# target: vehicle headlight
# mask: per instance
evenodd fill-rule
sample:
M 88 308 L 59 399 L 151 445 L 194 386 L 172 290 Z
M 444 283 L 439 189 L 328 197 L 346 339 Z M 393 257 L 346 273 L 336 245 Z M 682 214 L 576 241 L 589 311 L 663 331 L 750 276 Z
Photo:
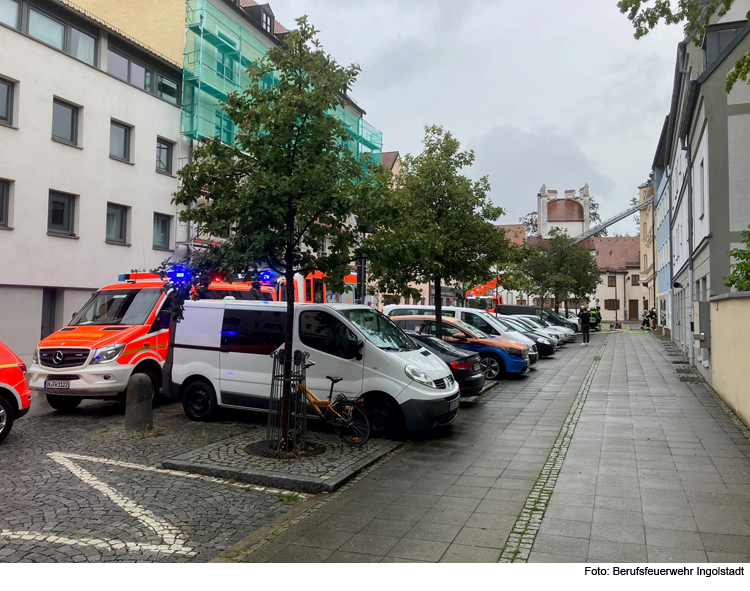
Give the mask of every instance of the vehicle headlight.
M 542 344 L 547 345 L 551 345 L 551 341 L 545 338 L 540 338 L 539 341 Z
M 405 368 L 405 373 L 407 377 L 417 382 L 432 388 L 437 388 L 433 380 L 425 371 L 418 367 L 414 365 L 407 365 Z
M 124 351 L 126 344 L 122 343 L 102 347 L 94 350 L 94 354 L 92 359 L 91 364 L 100 364 L 112 362 Z
M 501 346 L 497 347 L 510 355 L 520 356 L 522 355 L 522 351 L 523 350 L 514 348 Z
M 37 346 L 34 351 L 32 355 L 32 363 L 37 364 L 39 364 L 39 360 L 38 356 L 39 354 L 39 350 Z

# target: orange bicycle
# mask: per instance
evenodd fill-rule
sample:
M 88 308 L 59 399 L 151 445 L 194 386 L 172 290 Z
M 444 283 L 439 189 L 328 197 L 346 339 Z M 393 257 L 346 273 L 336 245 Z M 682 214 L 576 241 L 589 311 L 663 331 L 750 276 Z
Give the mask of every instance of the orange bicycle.
M 361 398 L 351 399 L 341 394 L 333 398 L 333 389 L 335 384 L 342 381 L 341 377 L 326 376 L 331 382 L 331 389 L 327 400 L 320 399 L 302 384 L 298 385 L 300 390 L 323 421 L 331 426 L 342 441 L 351 446 L 362 446 L 370 439 L 370 424 L 368 416 L 362 407 L 363 402 Z M 315 362 L 307 362 L 306 368 L 311 367 Z

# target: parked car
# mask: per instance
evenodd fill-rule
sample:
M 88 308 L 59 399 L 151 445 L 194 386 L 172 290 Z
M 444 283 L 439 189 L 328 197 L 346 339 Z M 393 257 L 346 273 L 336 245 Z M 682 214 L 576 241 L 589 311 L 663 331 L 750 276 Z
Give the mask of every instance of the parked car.
M 523 317 L 519 316 L 498 316 L 499 319 L 511 326 L 517 327 L 517 330 L 525 330 L 537 335 L 545 338 L 552 342 L 556 350 L 566 344 L 560 340 L 560 335 L 553 331 L 549 330 L 527 320 Z
M 502 304 L 495 307 L 495 313 L 506 315 L 533 315 L 539 317 L 552 324 L 558 326 L 563 326 L 571 329 L 575 331 L 578 329 L 578 325 L 571 321 L 563 318 L 550 309 L 538 306 L 514 305 L 506 304 Z
M 576 342 L 576 334 L 574 330 L 568 327 L 558 326 L 536 316 L 523 316 L 521 317 L 542 327 L 555 332 L 560 335 L 561 340 L 568 343 Z
M 531 368 L 538 360 L 539 356 L 536 336 L 527 335 L 512 328 L 496 323 L 491 323 L 491 315 L 485 311 L 469 308 L 448 306 L 440 308 L 443 317 L 453 317 L 463 321 L 475 327 L 491 336 L 499 336 L 529 346 L 529 364 Z M 384 307 L 384 313 L 390 316 L 405 315 L 404 311 L 410 314 L 435 315 L 435 306 L 419 305 L 389 305 Z
M 0 341 L 0 442 L 6 439 L 12 428 L 14 422 L 29 412 L 31 401 L 31 394 L 26 381 L 26 367 L 23 361 Z
M 554 354 L 558 347 L 559 340 L 555 339 L 548 335 L 538 333 L 533 331 L 533 328 L 525 327 L 517 323 L 508 322 L 508 317 L 503 317 L 494 314 L 486 313 L 487 318 L 482 317 L 492 329 L 496 329 L 498 326 L 510 331 L 515 331 L 534 341 L 534 345 L 540 358 L 545 358 Z M 482 326 L 477 326 L 482 330 L 489 333 L 490 331 L 482 329 Z
M 529 364 L 527 346 L 501 337 L 493 337 L 455 318 L 442 317 L 443 338 L 451 344 L 459 348 L 474 351 L 480 355 L 483 373 L 486 379 L 499 379 L 507 373 L 521 374 L 527 371 Z M 393 317 L 392 320 L 401 328 L 405 330 L 413 330 L 421 334 L 436 335 L 435 316 L 423 316 L 413 316 Z
M 460 401 L 459 389 L 448 366 L 436 355 L 419 347 L 384 315 L 368 306 L 337 304 L 298 304 L 295 308 L 294 349 L 309 353 L 315 365 L 307 370 L 306 385 L 319 398 L 328 398 L 330 383 L 326 376 L 337 376 L 343 378 L 334 391 L 349 397 L 362 397 L 371 422 L 372 436 L 390 438 L 397 436 L 402 429 L 421 430 L 449 424 L 455 419 Z M 186 301 L 183 321 L 174 324 L 170 334 L 170 345 L 163 371 L 164 393 L 170 399 L 181 400 L 187 417 L 196 420 L 208 420 L 219 407 L 263 411 L 267 411 L 271 388 L 273 360 L 270 355 L 284 344 L 286 304 L 269 302 L 213 301 Z
M 480 393 L 485 383 L 485 379 L 481 366 L 481 359 L 479 355 L 455 347 L 445 341 L 429 335 L 425 335 L 412 331 L 404 331 L 408 336 L 428 351 L 436 355 L 450 367 L 454 378 L 459 386 L 461 396 L 474 396 Z

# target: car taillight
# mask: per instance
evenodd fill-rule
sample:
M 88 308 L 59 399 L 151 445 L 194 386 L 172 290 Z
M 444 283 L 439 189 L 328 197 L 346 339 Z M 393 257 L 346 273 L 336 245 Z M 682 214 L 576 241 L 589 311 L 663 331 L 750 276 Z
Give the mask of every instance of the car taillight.
M 450 365 L 453 369 L 458 370 L 469 370 L 473 368 L 474 364 L 473 362 L 450 362 Z
M 27 371 L 27 368 L 25 364 L 26 363 L 20 362 L 18 365 L 24 375 L 26 375 Z

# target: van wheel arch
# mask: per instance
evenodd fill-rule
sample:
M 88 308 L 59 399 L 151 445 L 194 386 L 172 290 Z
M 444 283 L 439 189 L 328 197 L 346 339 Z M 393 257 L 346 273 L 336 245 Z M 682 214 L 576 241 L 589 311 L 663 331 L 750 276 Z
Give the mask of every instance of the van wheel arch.
M 189 377 L 185 379 L 179 387 L 179 400 L 181 401 L 187 388 L 192 384 L 200 381 L 205 382 L 212 386 L 215 390 L 212 380 L 205 376 L 196 374 Z
M 161 388 L 162 374 L 162 368 L 156 361 L 149 359 L 138 364 L 132 372 L 131 376 L 140 373 L 145 373 L 151 375 L 156 380 L 157 388 Z
M 19 411 L 18 402 L 16 398 L 12 392 L 4 388 L 0 387 L 0 397 L 6 400 L 11 407 L 15 415 L 17 415 Z
M 365 409 L 368 413 L 371 422 L 372 438 L 382 438 L 391 439 L 399 437 L 403 431 L 404 427 L 404 416 L 400 404 L 390 395 L 386 393 L 378 391 L 374 391 L 361 395 L 364 402 Z M 388 421 L 391 424 L 385 424 L 384 421 Z

